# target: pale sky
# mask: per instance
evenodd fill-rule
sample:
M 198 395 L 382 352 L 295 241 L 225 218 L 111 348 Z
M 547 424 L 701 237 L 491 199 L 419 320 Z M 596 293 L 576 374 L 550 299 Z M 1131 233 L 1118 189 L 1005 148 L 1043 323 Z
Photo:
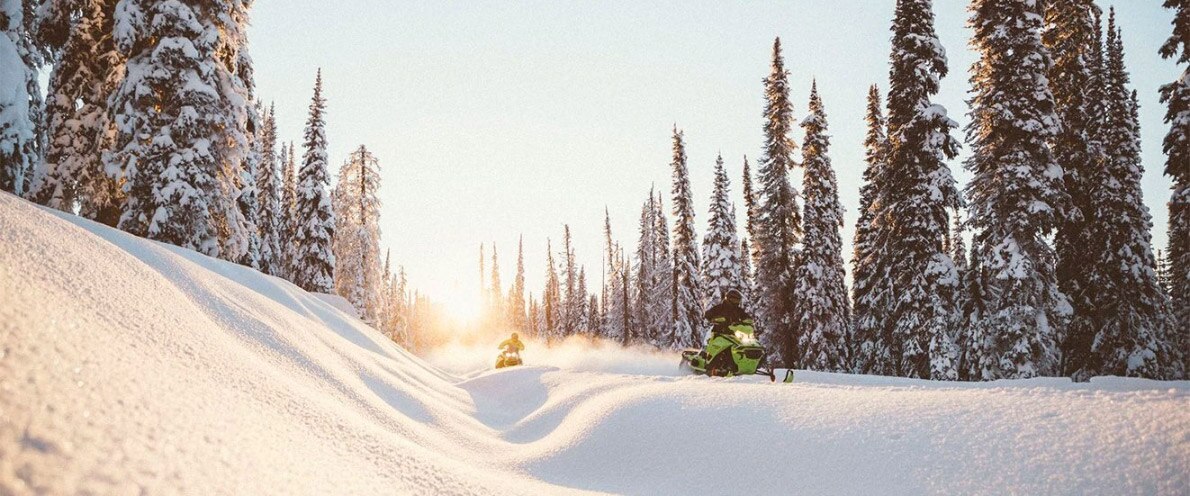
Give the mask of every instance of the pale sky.
M 892 0 L 814 0 L 755 2 L 689 1 L 513 2 L 509 1 L 257 0 L 250 34 L 259 96 L 276 103 L 280 138 L 300 144 L 316 68 L 323 68 L 332 173 L 360 143 L 370 147 L 381 163 L 383 247 L 407 270 L 412 286 L 454 309 L 475 308 L 478 300 L 477 250 L 480 242 L 498 245 L 504 285 L 512 283 L 517 237 L 524 234 L 528 288 L 538 295 L 545 269 L 546 237 L 560 246 L 563 224 L 571 224 L 579 262 L 586 266 L 592 292 L 600 285 L 604 206 L 610 210 L 615 238 L 634 250 L 640 207 L 653 184 L 665 193 L 669 210 L 671 127 L 684 129 L 700 238 L 705 233 L 715 155 L 723 153 L 741 212 L 740 181 L 743 155 L 754 164 L 762 149 L 763 78 L 768 76 L 772 38 L 781 36 L 797 122 L 804 117 L 811 79 L 817 78 L 832 134 L 831 155 L 846 213 L 844 257 L 849 257 L 862 171 L 865 98 L 868 85 L 877 82 L 886 93 Z M 1161 9 L 1159 0 L 1116 1 L 1133 88 L 1139 90 L 1145 180 L 1143 194 L 1154 219 L 1154 247 L 1165 247 L 1170 180 L 1162 175 L 1161 140 L 1167 131 L 1156 89 L 1181 73 L 1171 60 L 1162 60 L 1156 52 L 1171 30 L 1172 11 Z M 968 48 L 966 1 L 936 0 L 936 28 L 949 56 L 950 71 L 935 102 L 945 105 L 953 118 L 965 126 L 968 70 L 976 55 Z M 962 186 L 969 177 L 961 163 L 968 150 L 949 164 Z

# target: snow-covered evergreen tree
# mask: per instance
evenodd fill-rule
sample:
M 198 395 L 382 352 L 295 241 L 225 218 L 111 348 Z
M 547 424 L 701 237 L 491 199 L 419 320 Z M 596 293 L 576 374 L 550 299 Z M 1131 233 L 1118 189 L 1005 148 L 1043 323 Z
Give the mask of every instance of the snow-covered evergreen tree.
M 674 326 L 673 300 L 674 296 L 673 273 L 674 275 L 673 261 L 670 250 L 668 221 L 665 212 L 661 193 L 658 193 L 654 204 L 655 231 L 653 236 L 654 250 L 653 274 L 649 313 L 652 321 L 648 326 L 655 333 L 646 340 L 655 346 L 663 348 L 676 348 L 676 338 L 673 332 Z
M 510 326 L 513 330 L 524 332 L 527 330 L 527 322 L 525 294 L 525 282 L 523 246 L 523 238 L 519 238 L 516 271 L 511 289 L 508 298 L 507 313 L 508 311 L 507 319 Z
M 829 156 L 829 137 L 825 111 L 814 81 L 812 85 L 807 117 L 800 123 L 805 132 L 802 149 L 805 171 L 802 191 L 805 199 L 803 214 L 804 243 L 795 281 L 795 299 L 798 303 L 799 321 L 797 325 L 801 359 L 798 365 L 805 369 L 828 371 L 844 371 L 848 369 L 847 357 L 849 326 L 849 304 L 842 257 L 842 241 L 840 231 L 843 221 L 843 208 L 839 202 L 836 178 Z
M 730 183 L 724 165 L 722 157 L 718 155 L 714 171 L 714 189 L 711 199 L 707 231 L 702 242 L 702 288 L 705 299 L 702 303 L 704 307 L 721 302 L 728 291 L 733 289 L 739 291 L 743 288 L 740 258 L 740 245 L 737 236 L 734 210 L 730 198 Z
M 656 210 L 654 192 L 650 191 L 649 199 L 642 206 L 639 227 L 639 235 L 635 257 L 636 261 L 636 272 L 635 283 L 633 287 L 633 304 L 634 320 L 638 323 L 636 331 L 638 335 L 633 338 L 638 341 L 651 341 L 659 332 L 653 326 L 655 322 L 651 313 L 654 309 L 655 303 L 655 296 L 652 292 L 655 276 L 656 247 L 655 236 Z
M 1088 316 L 1094 311 L 1089 297 L 1087 259 L 1092 231 L 1087 224 L 1095 217 L 1091 195 L 1092 180 L 1101 164 L 1101 153 L 1098 134 L 1102 97 L 1100 77 L 1102 58 L 1099 19 L 1100 11 L 1093 0 L 1054 0 L 1046 3 L 1045 23 L 1041 38 L 1054 60 L 1048 74 L 1055 110 L 1062 127 L 1050 140 L 1055 161 L 1063 170 L 1064 190 L 1069 197 L 1068 210 L 1059 218 L 1053 244 L 1057 255 L 1057 275 L 1059 286 L 1070 302 L 1072 313 L 1071 320 L 1058 336 L 1061 350 L 1061 373 L 1068 374 L 1085 362 L 1090 347 L 1091 327 Z
M 414 344 L 411 334 L 410 323 L 410 305 L 407 299 L 407 281 L 404 268 L 399 266 L 397 274 L 391 271 L 390 253 L 386 252 L 382 277 L 382 305 L 379 317 L 380 321 L 379 330 L 396 343 L 411 350 Z
M 1174 11 L 1173 32 L 1160 48 L 1160 55 L 1164 58 L 1176 58 L 1176 62 L 1184 67 L 1179 78 L 1160 88 L 1161 102 L 1168 105 L 1164 120 L 1170 127 L 1163 141 L 1163 150 L 1167 157 L 1164 172 L 1173 180 L 1173 190 L 1169 203 L 1168 244 L 1166 252 L 1169 262 L 1170 293 L 1174 316 L 1174 329 L 1190 329 L 1190 2 L 1183 0 L 1166 0 L 1163 6 Z M 1173 373 L 1169 374 L 1171 378 L 1185 379 L 1190 372 L 1190 333 L 1183 332 L 1169 344 L 1173 349 L 1181 350 L 1181 374 Z
M 296 172 L 295 145 L 291 141 L 288 145 L 283 144 L 279 159 L 282 165 L 281 218 L 280 232 L 281 260 L 284 277 L 292 282 L 294 278 L 293 261 L 296 247 L 295 240 L 297 225 L 297 196 L 296 192 L 297 186 Z
M 295 208 L 294 253 L 291 263 L 292 281 L 307 291 L 329 293 L 334 289 L 335 258 L 332 249 L 336 220 L 327 188 L 329 181 L 327 169 L 327 144 L 324 119 L 325 101 L 322 96 L 322 79 L 320 69 L 317 75 L 313 96 L 305 129 L 304 156 L 295 192 Z
M 390 335 L 393 340 L 412 351 L 415 343 L 412 326 L 413 315 L 411 315 L 412 307 L 408 292 L 408 283 L 405 268 L 400 266 L 397 273 L 393 276 L 391 284 L 392 288 L 390 299 L 392 322 Z
M 587 305 L 588 297 L 585 266 L 580 266 L 577 281 L 577 289 L 574 298 L 579 301 L 575 304 L 577 313 L 574 331 L 575 334 L 589 335 L 591 331 L 591 323 L 588 319 L 588 309 Z
M 45 2 L 39 12 L 38 36 L 55 54 L 56 62 L 50 76 L 46 106 L 46 141 L 45 160 L 39 164 L 27 196 L 34 201 L 64 211 L 73 211 L 76 201 L 81 216 L 112 226 L 118 223 L 124 196 L 120 171 L 107 171 L 102 158 L 104 152 L 112 148 L 115 134 L 108 101 L 123 77 L 124 61 L 114 42 L 114 17 L 117 0 L 56 0 Z
M 939 367 L 930 361 L 947 356 L 940 349 L 933 355 L 931 347 L 949 338 L 956 317 L 952 295 L 958 284 L 954 266 L 941 244 L 949 228 L 948 210 L 958 206 L 960 196 L 945 160 L 957 154 L 958 143 L 950 134 L 956 123 L 947 117 L 945 108 L 930 101 L 947 71 L 945 52 L 933 28 L 934 18 L 931 0 L 898 0 L 894 18 L 887 123 L 889 146 L 886 175 L 875 202 L 880 205 L 875 222 L 889 225 L 874 254 L 888 270 L 873 290 L 873 301 L 891 303 L 877 315 L 877 327 L 890 336 L 890 363 L 876 363 L 874 369 L 884 373 L 892 371 L 904 376 L 926 378 Z
M 699 274 L 700 263 L 696 235 L 694 228 L 695 217 L 684 143 L 682 133 L 675 128 L 673 136 L 673 213 L 675 217 L 675 225 L 673 233 L 673 286 L 674 346 L 683 348 L 696 346 L 702 341 L 702 301 Z
M 1091 197 L 1094 216 L 1088 224 L 1093 231 L 1088 252 L 1091 273 L 1089 283 L 1092 312 L 1090 316 L 1094 333 L 1090 343 L 1090 359 L 1073 375 L 1078 379 L 1107 374 L 1156 378 L 1180 374 L 1181 367 L 1165 368 L 1181 361 L 1175 358 L 1181 350 L 1169 347 L 1175 332 L 1168 297 L 1159 286 L 1156 274 L 1156 263 L 1151 244 L 1151 218 L 1143 200 L 1140 182 L 1143 174 L 1136 100 L 1128 88 L 1129 76 L 1124 64 L 1123 47 L 1120 33 L 1115 27 L 1114 10 L 1109 18 L 1104 73 L 1104 107 L 1101 138 L 1105 155 L 1103 165 L 1092 179 Z
M 43 118 L 42 100 L 37 77 L 44 54 L 34 38 L 33 1 L 0 0 L 0 81 L 0 136 L 0 190 L 19 195 L 25 192 L 25 178 L 40 159 L 39 133 Z
M 970 305 L 972 313 L 966 317 L 973 345 L 967 350 L 972 379 L 1027 378 L 1058 373 L 1057 336 L 1071 309 L 1059 288 L 1056 273 L 1056 254 L 1045 238 L 1055 229 L 1069 201 L 1062 182 L 1063 172 L 1048 144 L 1061 130 L 1047 78 L 1051 64 L 1049 53 L 1040 40 L 1043 22 L 1040 4 L 1010 0 L 974 0 L 969 24 L 974 30 L 973 46 L 981 56 L 973 66 L 971 79 L 975 93 L 967 133 L 974 152 L 965 164 L 974 176 L 966 191 L 970 214 L 968 222 L 974 230 L 973 252 L 979 269 L 967 273 L 979 287 L 979 299 Z M 956 360 L 934 360 L 934 378 L 957 379 Z M 953 336 L 939 337 L 938 347 L 954 347 Z
M 580 293 L 578 286 L 578 266 L 575 259 L 575 254 L 569 225 L 564 225 L 562 272 L 562 321 L 560 325 L 560 336 L 564 338 L 573 335 L 577 331 L 579 320 L 583 317 L 586 298 L 585 292 Z
M 877 201 L 885 186 L 883 180 L 887 166 L 888 146 L 879 90 L 875 84 L 869 88 L 866 114 L 867 130 L 864 141 L 865 153 L 865 166 L 860 194 L 860 203 L 853 244 L 852 268 L 853 272 L 852 300 L 854 307 L 854 318 L 852 334 L 849 339 L 852 371 L 862 373 L 891 375 L 896 373 L 891 354 L 891 340 L 883 313 L 892 303 L 884 299 L 889 296 L 886 285 L 887 268 L 880 264 L 891 261 L 878 256 L 890 225 L 877 221 L 882 207 Z
M 789 181 L 789 175 L 796 164 L 793 155 L 798 147 L 790 135 L 793 125 L 792 103 L 789 97 L 788 73 L 785 69 L 779 37 L 773 43 L 771 73 L 765 80 L 765 96 L 764 125 L 765 143 L 759 169 L 758 213 L 752 242 L 756 244 L 759 257 L 756 266 L 759 305 L 763 335 L 768 340 L 771 362 L 775 365 L 791 366 L 799 361 L 795 328 L 798 318 L 793 294 L 797 254 L 796 244 L 801 240 L 801 214 L 798 207 L 798 192 Z
M 379 199 L 380 177 L 378 159 L 362 144 L 350 156 L 340 169 L 333 193 L 335 232 L 332 243 L 334 259 L 334 281 L 336 293 L 352 304 L 359 312 L 364 321 L 374 325 L 379 323 L 383 299 L 381 293 L 383 280 L 379 258 L 381 232 L 379 227 L 381 203 Z
M 758 258 L 758 251 L 755 241 L 755 230 L 757 214 L 756 196 L 753 187 L 753 183 L 750 165 L 746 156 L 743 158 L 742 189 L 745 211 L 745 235 L 740 239 L 741 247 L 740 251 L 742 290 L 744 298 L 743 304 L 745 309 L 759 321 L 759 306 L 756 300 L 757 295 L 755 263 Z
M 562 290 L 551 245 L 547 238 L 547 262 L 546 283 L 543 292 L 542 303 L 543 325 L 540 329 L 539 338 L 551 343 L 561 337 L 561 329 L 563 314 Z
M 259 194 L 257 225 L 261 242 L 260 258 L 262 271 L 267 274 L 283 277 L 286 273 L 283 267 L 283 249 L 282 238 L 283 224 L 287 218 L 282 211 L 282 186 L 278 166 L 278 157 L 276 147 L 276 126 L 274 105 L 270 107 L 263 119 L 260 139 L 262 160 L 257 172 L 256 183 Z
M 742 189 L 745 211 L 745 234 L 744 239 L 749 241 L 749 248 L 747 264 L 749 270 L 741 275 L 748 281 L 750 291 L 754 284 L 755 274 L 752 269 L 756 265 L 759 255 L 758 247 L 755 241 L 757 237 L 756 228 L 758 215 L 757 196 L 753 187 L 753 180 L 749 162 L 746 155 L 743 157 Z
M 609 339 L 612 334 L 612 323 L 611 318 L 608 313 L 611 306 L 611 296 L 612 292 L 610 284 L 615 279 L 613 275 L 614 245 L 612 235 L 609 211 L 605 205 L 605 217 L 603 229 L 605 241 L 605 257 L 602 262 L 603 266 L 603 280 L 601 286 L 601 303 L 600 328 L 599 335 Z
M 228 200 L 220 197 L 219 180 L 224 158 L 213 144 L 223 139 L 223 129 L 227 124 L 227 109 L 220 97 L 220 68 L 215 56 L 218 42 L 214 26 L 203 22 L 202 12 L 180 1 L 124 0 L 116 10 L 116 44 L 127 59 L 126 75 L 113 98 L 115 121 L 119 133 L 115 151 L 106 157 L 107 170 L 122 170 L 128 182 L 126 189 L 127 196 L 119 224 L 120 228 L 136 235 L 169 243 L 213 256 L 220 255 L 220 228 L 215 211 Z

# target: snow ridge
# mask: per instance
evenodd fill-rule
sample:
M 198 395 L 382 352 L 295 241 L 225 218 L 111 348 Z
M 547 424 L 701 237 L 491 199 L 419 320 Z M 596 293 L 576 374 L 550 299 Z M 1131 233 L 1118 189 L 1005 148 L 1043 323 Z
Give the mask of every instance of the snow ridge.
M 899 378 L 801 372 L 793 385 L 769 384 L 765 378 L 711 379 L 677 375 L 663 367 L 667 355 L 585 347 L 525 350 L 530 366 L 492 372 L 477 360 L 470 370 L 445 371 L 406 352 L 324 300 L 276 277 L 183 249 L 146 240 L 0 193 L 0 494 L 553 494 L 599 492 L 642 494 L 736 493 L 743 479 L 756 494 L 1087 493 L 1185 494 L 1190 488 L 1190 383 L 1100 377 L 1079 385 L 1062 378 L 956 384 Z M 492 357 L 495 350 L 458 350 L 452 357 Z M 749 456 L 716 455 L 723 445 Z

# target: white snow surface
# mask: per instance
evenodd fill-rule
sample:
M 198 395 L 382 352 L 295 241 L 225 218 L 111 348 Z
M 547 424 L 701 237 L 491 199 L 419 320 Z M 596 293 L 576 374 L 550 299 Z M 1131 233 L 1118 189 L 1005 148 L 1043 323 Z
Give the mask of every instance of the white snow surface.
M 445 348 L 423 362 L 325 301 L 282 280 L 182 249 L 144 240 L 0 193 L 0 494 L 564 494 L 590 492 L 642 494 L 1190 494 L 1190 383 L 1100 377 L 1085 385 L 1052 379 L 963 384 L 798 371 L 795 384 L 771 384 L 764 378 L 712 379 L 679 375 L 674 355 L 570 342 L 550 350 L 529 342 L 526 366 L 490 372 L 496 349 Z

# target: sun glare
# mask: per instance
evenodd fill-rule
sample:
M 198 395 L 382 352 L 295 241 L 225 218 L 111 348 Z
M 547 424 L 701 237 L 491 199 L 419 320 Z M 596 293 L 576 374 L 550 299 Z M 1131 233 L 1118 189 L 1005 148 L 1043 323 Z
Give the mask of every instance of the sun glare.
M 463 294 L 457 293 L 450 298 L 442 301 L 443 308 L 445 309 L 449 317 L 461 324 L 473 324 L 477 322 L 481 313 L 481 303 L 479 300 L 479 295 L 466 296 L 466 292 L 460 292 Z

